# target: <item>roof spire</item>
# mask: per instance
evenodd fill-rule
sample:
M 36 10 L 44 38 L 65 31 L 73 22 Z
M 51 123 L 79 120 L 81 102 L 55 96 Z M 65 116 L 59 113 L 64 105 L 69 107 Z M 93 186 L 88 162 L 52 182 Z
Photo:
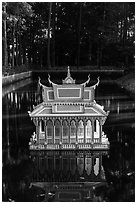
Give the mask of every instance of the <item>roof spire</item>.
M 71 77 L 70 72 L 70 67 L 68 65 L 68 70 L 67 77 Z
M 63 79 L 63 84 L 75 84 L 75 80 L 73 80 L 73 78 L 71 76 L 70 71 L 70 67 L 68 65 L 67 77 L 66 77 L 64 81 Z

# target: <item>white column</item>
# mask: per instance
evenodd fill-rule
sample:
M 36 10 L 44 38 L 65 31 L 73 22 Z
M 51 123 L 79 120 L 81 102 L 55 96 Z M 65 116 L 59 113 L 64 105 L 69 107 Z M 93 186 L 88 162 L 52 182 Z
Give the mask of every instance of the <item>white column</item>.
M 68 134 L 69 137 L 68 142 L 70 145 L 70 126 L 71 128 L 70 120 L 68 118 L 68 122 L 69 132 L 69 136 Z
M 92 121 L 92 141 L 94 144 L 94 118 Z
M 54 119 L 53 126 L 53 144 L 55 144 L 55 121 Z
M 87 124 L 85 120 L 83 124 L 84 124 L 84 145 L 86 142 L 86 124 Z
M 77 119 L 75 124 L 76 126 L 76 142 L 78 145 L 78 132 L 77 134 L 78 130 L 78 122 Z
M 99 138 L 100 134 L 100 125 L 98 120 L 96 120 L 96 132 Z
M 63 119 L 60 119 L 61 129 L 60 142 L 61 145 L 62 143 L 63 133 L 62 120 Z
M 37 118 L 36 121 L 36 130 L 37 140 L 37 144 L 39 144 L 39 140 L 40 128 L 40 122 Z
M 99 142 L 102 143 L 102 121 L 100 121 L 99 124 L 100 125 L 99 130 L 100 131 L 99 136 Z
M 45 142 L 47 145 L 47 130 L 46 132 L 47 129 L 46 124 L 46 120 L 44 120 L 44 126 L 45 138 Z

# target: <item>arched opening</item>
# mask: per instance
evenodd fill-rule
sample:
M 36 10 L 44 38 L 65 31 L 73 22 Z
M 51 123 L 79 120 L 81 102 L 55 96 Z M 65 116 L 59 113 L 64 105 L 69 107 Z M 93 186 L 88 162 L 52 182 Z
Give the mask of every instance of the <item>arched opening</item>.
M 61 124 L 59 120 L 56 120 L 55 123 L 55 144 L 59 144 L 60 143 L 61 133 Z
M 94 165 L 93 170 L 94 168 L 94 174 L 97 176 L 99 173 L 99 161 L 100 163 L 99 158 L 95 158 L 94 161 Z
M 62 137 L 62 142 L 65 143 L 69 143 L 69 128 L 68 123 L 65 119 L 62 124 L 63 128 L 63 130 L 62 134 L 63 132 Z
M 86 126 L 86 143 L 91 143 L 92 133 L 92 125 L 90 120 L 88 120 Z
M 40 132 L 44 132 L 45 131 L 44 128 L 45 124 L 44 126 L 44 122 L 45 121 L 41 120 L 40 125 Z
M 86 157 L 85 160 L 85 169 L 88 176 L 91 174 L 92 166 L 92 158 L 90 157 Z
M 94 132 L 96 132 L 96 120 L 94 120 Z
M 73 120 L 71 121 L 70 130 L 70 143 L 76 143 L 76 128 L 75 121 Z
M 45 124 L 43 120 L 40 121 L 39 132 L 39 140 L 40 144 L 44 144 L 45 142 Z
M 78 143 L 84 143 L 84 125 L 82 120 L 80 120 L 78 124 L 77 137 L 78 135 Z
M 94 138 L 96 142 L 99 142 L 99 140 L 100 128 L 99 121 L 97 120 L 95 120 L 94 127 Z
M 51 120 L 48 120 L 47 123 L 47 143 L 49 144 L 53 144 L 53 124 Z
M 77 159 L 77 167 L 80 177 L 83 173 L 84 169 L 84 158 L 82 157 L 83 158 L 79 157 Z

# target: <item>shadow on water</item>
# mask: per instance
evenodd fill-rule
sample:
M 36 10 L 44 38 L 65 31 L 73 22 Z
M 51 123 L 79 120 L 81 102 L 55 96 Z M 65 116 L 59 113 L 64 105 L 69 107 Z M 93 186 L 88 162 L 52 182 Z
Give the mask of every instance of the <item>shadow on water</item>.
M 74 151 L 64 151 L 30 152 L 28 146 L 29 139 L 35 128 L 26 111 L 32 110 L 34 105 L 36 105 L 41 102 L 41 97 L 36 82 L 27 85 L 14 91 L 6 93 L 3 97 L 2 112 L 2 129 L 3 155 L 2 162 L 3 166 L 2 175 L 3 184 L 2 185 L 3 201 L 23 201 L 21 202 L 33 201 L 111 201 L 115 202 L 134 201 L 135 199 L 135 176 L 134 174 L 135 168 L 134 164 L 135 158 L 134 152 L 135 148 L 135 125 L 135 114 L 135 104 L 133 99 L 132 99 L 114 84 L 100 84 L 96 91 L 96 100 L 99 104 L 103 105 L 106 111 L 110 109 L 110 114 L 103 128 L 103 130 L 108 136 L 110 143 L 110 148 L 109 152 Z

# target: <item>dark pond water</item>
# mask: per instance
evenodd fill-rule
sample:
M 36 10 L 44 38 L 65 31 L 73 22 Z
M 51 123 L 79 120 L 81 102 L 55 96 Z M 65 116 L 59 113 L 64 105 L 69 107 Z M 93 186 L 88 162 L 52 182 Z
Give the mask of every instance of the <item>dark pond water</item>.
M 110 114 L 103 128 L 103 130 L 108 136 L 110 143 L 110 149 L 108 152 L 96 151 L 64 151 L 30 152 L 28 146 L 29 139 L 35 128 L 26 111 L 32 110 L 34 105 L 38 104 L 42 100 L 39 93 L 36 80 L 24 82 L 22 89 L 21 87 L 15 91 L 13 86 L 8 94 L 8 88 L 3 90 L 2 112 L 3 116 L 2 121 L 2 143 L 3 147 L 2 156 L 2 188 L 3 192 L 2 199 L 4 201 L 73 201 L 112 201 L 114 202 L 135 201 L 135 164 L 135 120 L 135 106 L 134 99 L 130 98 L 125 91 L 121 89 L 112 83 L 100 83 L 96 90 L 96 100 L 99 104 L 103 105 L 106 111 L 110 109 Z

